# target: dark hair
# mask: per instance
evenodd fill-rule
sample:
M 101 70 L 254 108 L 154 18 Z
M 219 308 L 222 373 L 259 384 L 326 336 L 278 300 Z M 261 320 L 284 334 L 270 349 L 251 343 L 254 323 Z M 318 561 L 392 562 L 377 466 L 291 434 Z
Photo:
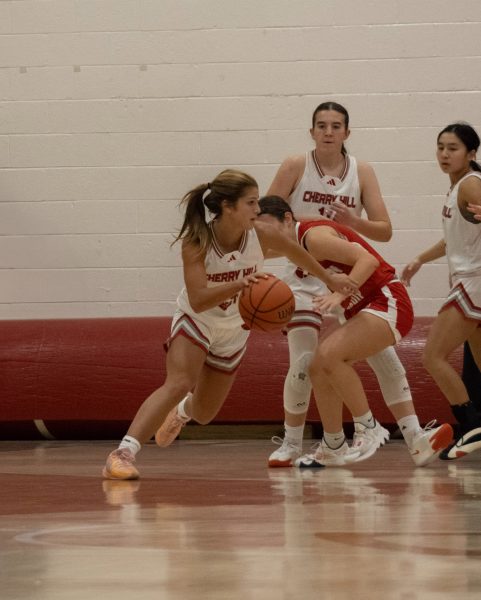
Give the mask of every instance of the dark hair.
M 201 251 L 205 251 L 211 243 L 211 232 L 205 217 L 205 207 L 215 218 L 222 215 L 224 201 L 233 207 L 249 187 L 258 187 L 256 180 L 248 174 L 232 169 L 223 170 L 211 183 L 201 184 L 187 193 L 182 199 L 181 204 L 186 205 L 184 221 L 178 235 L 173 243 L 179 240 L 184 240 L 190 243 L 198 244 Z
M 472 126 L 471 127 L 468 123 L 458 122 L 447 126 L 438 134 L 437 141 L 438 143 L 442 134 L 447 133 L 454 133 L 466 148 L 469 153 L 471 150 L 478 151 L 480 144 L 480 140 L 479 136 Z M 472 159 L 470 162 L 470 167 L 475 171 L 481 171 L 481 165 Z
M 314 111 L 312 117 L 312 128 L 314 128 L 316 120 L 317 113 L 321 111 L 332 110 L 338 112 L 344 116 L 344 122 L 346 130 L 349 128 L 349 113 L 345 107 L 335 102 L 329 101 L 331 102 L 324 102 L 318 105 Z M 341 151 L 344 155 L 348 153 L 343 143 Z
M 263 196 L 259 201 L 259 210 L 260 208 L 259 216 L 263 214 L 267 214 L 272 216 L 276 218 L 279 222 L 284 222 L 286 212 L 290 212 L 294 219 L 294 216 L 292 210 L 289 204 L 282 198 L 275 195 Z

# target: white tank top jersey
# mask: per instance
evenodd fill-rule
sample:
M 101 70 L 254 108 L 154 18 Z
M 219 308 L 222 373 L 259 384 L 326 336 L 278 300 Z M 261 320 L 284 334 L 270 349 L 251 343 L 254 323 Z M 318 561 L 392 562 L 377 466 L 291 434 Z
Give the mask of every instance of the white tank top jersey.
M 252 273 L 263 269 L 264 257 L 255 228 L 245 231 L 238 249 L 233 252 L 224 253 L 220 247 L 212 230 L 212 243 L 206 254 L 205 263 L 207 278 L 207 287 L 215 287 L 224 283 L 236 281 Z M 217 306 L 200 313 L 195 313 L 190 305 L 186 288 L 184 286 L 177 299 L 177 305 L 180 310 L 194 319 L 202 322 L 209 326 L 220 328 L 233 328 L 240 327 L 243 323 L 238 307 L 239 293 Z
M 288 198 L 288 202 L 296 218 L 309 216 L 322 219 L 331 219 L 332 215 L 329 211 L 329 207 L 336 199 L 342 202 L 359 217 L 362 212 L 361 194 L 356 159 L 350 155 L 345 154 L 345 166 L 343 172 L 339 178 L 324 174 L 315 157 L 315 150 L 306 153 L 306 162 L 304 172 L 297 186 Z M 305 273 L 291 262 L 287 261 L 284 280 L 291 288 L 296 299 L 296 310 L 312 310 L 312 296 L 327 292 L 327 287 L 318 279 Z
M 362 207 L 356 157 L 345 155 L 345 166 L 343 172 L 339 178 L 324 174 L 315 157 L 315 150 L 306 153 L 306 163 L 304 172 L 298 184 L 289 197 L 288 201 L 293 211 L 295 217 L 307 215 L 319 218 L 330 218 L 329 207 L 335 200 L 340 201 L 360 216 L 362 211 Z
M 446 201 L 442 213 L 442 218 L 446 248 L 446 255 L 451 276 L 458 275 L 468 275 L 481 274 L 481 223 L 477 224 L 470 223 L 461 214 L 458 204 L 458 193 L 460 184 L 469 177 L 476 177 L 481 179 L 481 172 L 468 172 L 453 188 L 447 195 Z

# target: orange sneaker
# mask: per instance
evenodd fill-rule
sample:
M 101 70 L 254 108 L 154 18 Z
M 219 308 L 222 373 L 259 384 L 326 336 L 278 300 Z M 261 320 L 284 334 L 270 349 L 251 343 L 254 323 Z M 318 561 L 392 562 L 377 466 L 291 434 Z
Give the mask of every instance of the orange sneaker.
M 163 447 L 169 446 L 177 437 L 184 426 L 190 419 L 186 419 L 179 416 L 177 410 L 177 405 L 168 414 L 164 422 L 157 431 L 155 435 L 155 440 L 158 446 Z
M 127 480 L 138 479 L 139 477 L 139 471 L 133 466 L 133 462 L 135 462 L 135 457 L 128 448 L 123 448 L 112 451 L 109 455 L 102 473 L 104 478 L 109 479 Z

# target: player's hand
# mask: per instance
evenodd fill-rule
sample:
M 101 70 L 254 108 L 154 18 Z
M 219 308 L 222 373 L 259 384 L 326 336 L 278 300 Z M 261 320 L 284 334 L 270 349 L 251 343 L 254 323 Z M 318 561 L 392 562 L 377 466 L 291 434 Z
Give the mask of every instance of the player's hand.
M 335 200 L 329 207 L 329 211 L 333 211 L 333 216 L 329 217 L 333 220 L 341 224 L 349 227 L 354 228 L 357 217 L 352 211 L 348 209 L 346 205 L 338 200 Z
M 474 215 L 474 219 L 478 221 L 481 221 L 481 205 L 474 204 L 470 203 L 468 203 L 467 208 L 468 211 Z
M 422 263 L 417 258 L 413 260 L 407 265 L 406 265 L 401 274 L 401 280 L 403 284 L 409 288 L 412 277 L 418 272 L 422 265 Z
M 242 279 L 243 287 L 249 287 L 253 284 L 259 283 L 257 282 L 262 279 L 267 279 L 273 275 L 268 273 L 260 272 L 255 272 L 251 274 L 246 276 Z
M 345 300 L 346 296 L 338 292 L 332 292 L 334 293 L 317 296 L 313 299 L 313 305 L 315 311 L 322 315 L 327 314 L 331 312 L 335 309 L 340 306 L 343 301 Z
M 346 296 L 347 296 L 357 291 L 359 286 L 358 282 L 345 273 L 330 273 L 330 282 L 328 283 L 328 287 L 335 292 L 338 292 Z

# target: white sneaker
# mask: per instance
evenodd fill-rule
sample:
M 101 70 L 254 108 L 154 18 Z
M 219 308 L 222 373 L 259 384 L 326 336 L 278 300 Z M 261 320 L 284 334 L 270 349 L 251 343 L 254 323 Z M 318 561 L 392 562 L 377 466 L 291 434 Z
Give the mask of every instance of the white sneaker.
M 354 423 L 355 431 L 353 437 L 352 449 L 359 452 L 358 462 L 369 458 L 388 440 L 390 435 L 388 430 L 381 426 L 381 425 L 376 419 L 374 428 L 369 428 L 360 423 Z
M 453 440 L 453 430 L 450 424 L 443 424 L 435 428 L 436 420 L 433 420 L 426 425 L 423 431 L 417 434 L 414 438 L 409 448 L 412 459 L 416 466 L 425 466 L 439 456 L 440 452 L 451 444 Z
M 286 437 L 283 439 L 277 436 L 274 436 L 271 441 L 281 446 L 271 454 L 268 460 L 268 466 L 271 468 L 292 467 L 296 459 L 302 455 L 302 446 Z
M 314 453 L 303 455 L 295 461 L 295 466 L 302 468 L 321 468 L 329 466 L 340 466 L 355 462 L 359 456 L 359 452 L 354 450 L 348 446 L 346 440 L 341 447 L 337 449 L 330 449 L 323 440 L 318 445 Z

